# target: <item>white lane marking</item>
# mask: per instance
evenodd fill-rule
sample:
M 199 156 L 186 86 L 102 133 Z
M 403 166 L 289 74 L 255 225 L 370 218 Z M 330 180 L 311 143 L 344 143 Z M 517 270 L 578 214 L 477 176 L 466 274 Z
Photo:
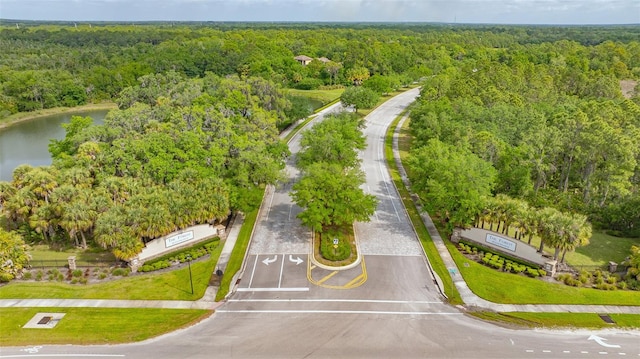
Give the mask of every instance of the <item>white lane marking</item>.
M 409 311 L 405 312 L 399 311 L 367 311 L 345 310 L 233 310 L 219 309 L 215 312 L 232 313 L 257 313 L 280 314 L 292 314 L 290 313 L 299 314 L 366 314 L 399 315 L 440 315 L 444 316 L 453 315 L 463 315 L 462 313 L 456 312 L 440 312 L 436 313 L 432 312 L 413 312 Z
M 389 197 L 392 205 L 394 209 L 398 222 L 401 222 L 401 218 L 399 214 L 398 210 L 394 202 L 394 198 L 389 187 L 387 182 L 391 180 L 390 177 L 388 179 L 385 175 L 384 169 L 385 169 L 381 162 L 377 165 L 379 166 L 379 170 L 382 175 L 383 181 L 384 186 Z M 384 162 L 384 157 L 382 153 L 382 149 L 380 147 L 379 154 L 379 159 Z
M 535 351 L 533 350 L 526 350 L 527 353 L 532 353 Z
M 582 351 L 579 353 L 583 354 L 587 354 L 590 352 L 586 351 Z
M 17 355 L 5 355 L 7 356 L 0 355 L 0 358 L 22 358 L 45 357 L 126 357 L 122 354 L 19 354 Z
M 281 265 L 279 279 L 278 284 L 278 288 L 281 288 L 281 285 L 283 270 L 285 258 L 286 255 L 284 253 L 282 256 L 282 260 Z
M 571 353 L 570 351 L 566 350 L 564 350 L 563 353 L 568 353 L 566 354 Z
M 626 354 L 626 353 L 621 352 L 619 353 L 618 354 L 618 355 L 623 356 L 627 355 Z
M 543 353 L 551 353 L 551 351 L 549 350 L 542 350 Z
M 607 352 L 597 352 L 602 355 L 606 355 L 609 353 Z
M 412 301 L 390 300 L 372 300 L 362 299 L 364 300 L 356 299 L 254 299 L 248 298 L 250 299 L 229 299 L 228 302 L 340 302 L 363 303 L 388 303 L 395 304 L 393 303 L 402 304 L 442 304 L 442 302 L 436 301 Z
M 253 280 L 255 271 L 257 264 L 258 259 L 258 255 L 256 255 L 255 258 L 254 265 L 252 269 L 251 275 L 248 287 L 250 288 Z
M 240 292 L 253 292 L 251 291 L 260 292 L 267 292 L 271 291 L 278 292 L 284 292 L 289 291 L 298 292 L 309 291 L 309 287 L 292 287 L 288 288 L 284 287 L 285 288 L 238 288 L 237 291 Z
M 272 205 L 274 198 L 276 190 L 275 187 L 272 187 L 272 191 L 269 205 L 267 209 L 266 218 L 264 219 L 268 220 L 269 218 L 270 211 L 272 207 Z

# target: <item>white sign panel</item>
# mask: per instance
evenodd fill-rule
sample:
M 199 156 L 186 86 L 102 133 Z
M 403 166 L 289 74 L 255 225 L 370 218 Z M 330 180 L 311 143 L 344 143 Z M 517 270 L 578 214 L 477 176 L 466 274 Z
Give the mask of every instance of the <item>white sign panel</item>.
M 194 234 L 193 231 L 189 231 L 187 232 L 186 232 L 174 235 L 165 239 L 165 247 L 168 248 L 179 244 L 190 240 L 194 238 Z
M 516 243 L 504 238 L 490 234 L 486 234 L 486 242 L 505 249 L 515 252 L 516 250 Z

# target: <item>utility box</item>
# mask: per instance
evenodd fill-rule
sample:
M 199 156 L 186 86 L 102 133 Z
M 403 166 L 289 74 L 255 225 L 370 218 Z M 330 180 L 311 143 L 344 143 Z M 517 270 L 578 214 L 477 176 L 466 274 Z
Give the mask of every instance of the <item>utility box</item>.
M 614 273 L 617 272 L 618 263 L 611 261 L 609 263 L 609 271 L 610 273 Z

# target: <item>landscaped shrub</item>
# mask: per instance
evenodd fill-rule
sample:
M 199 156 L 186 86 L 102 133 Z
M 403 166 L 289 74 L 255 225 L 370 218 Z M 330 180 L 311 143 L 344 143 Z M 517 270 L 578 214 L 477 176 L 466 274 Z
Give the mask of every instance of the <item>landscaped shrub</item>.
M 27 271 L 28 272 L 24 272 L 22 278 L 24 280 L 29 280 L 33 278 L 33 274 L 31 272 Z
M 75 269 L 77 270 L 73 270 L 72 275 L 74 278 L 78 278 L 82 276 L 83 275 L 83 271 L 79 269 Z
M 139 269 L 140 272 L 148 272 L 163 269 L 171 266 L 171 264 L 175 262 L 184 263 L 188 261 L 189 256 L 192 261 L 197 259 L 210 253 L 218 247 L 220 241 L 220 237 L 215 237 L 208 240 L 198 243 L 191 247 L 184 248 L 174 252 L 166 254 L 162 256 L 146 262 Z
M 538 269 L 538 271 L 540 275 L 541 276 L 543 277 L 547 275 L 547 272 L 543 269 Z
M 321 244 L 320 253 L 323 258 L 333 261 L 339 261 L 344 260 L 350 257 L 351 253 L 351 246 L 348 240 L 340 239 L 338 242 L 337 248 L 335 248 L 333 244 L 333 240 L 332 236 L 324 235 L 321 239 Z
M 591 279 L 591 275 L 589 272 L 582 270 L 579 275 L 578 280 L 583 284 L 589 283 Z
M 626 290 L 628 286 L 627 287 L 627 282 L 623 281 L 622 281 L 618 283 L 618 288 L 622 290 Z
M 111 274 L 114 276 L 128 276 L 129 272 L 129 269 L 127 268 L 115 268 L 112 272 Z
M 310 78 L 305 78 L 293 85 L 294 88 L 304 90 L 313 90 L 318 89 L 322 84 L 323 86 L 323 81 L 318 79 Z
M 537 269 L 531 268 L 532 267 L 527 267 L 526 270 L 527 275 L 534 278 L 538 277 L 540 275 Z
M 43 278 L 44 274 L 42 270 L 38 270 L 36 273 L 35 278 L 36 281 L 41 281 Z
M 2 272 L 1 274 L 0 272 L 0 282 L 4 283 L 9 282 L 15 277 L 11 274 L 6 272 Z

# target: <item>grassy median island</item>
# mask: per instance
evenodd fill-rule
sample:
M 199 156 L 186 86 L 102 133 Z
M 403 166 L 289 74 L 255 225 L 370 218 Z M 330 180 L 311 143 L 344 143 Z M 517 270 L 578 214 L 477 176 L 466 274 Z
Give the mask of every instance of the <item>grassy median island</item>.
M 314 233 L 314 259 L 321 264 L 334 267 L 342 267 L 354 263 L 357 259 L 358 255 L 353 226 L 342 226 L 326 228 L 323 233 L 318 232 Z
M 211 315 L 212 311 L 208 310 L 166 309 L 132 308 L 61 308 L 0 308 L 0 346 L 40 345 L 45 344 L 73 344 L 80 345 L 125 343 L 141 341 L 194 324 Z M 35 314 L 44 312 L 65 313 L 65 315 L 55 327 L 50 329 L 26 329 L 22 328 Z

